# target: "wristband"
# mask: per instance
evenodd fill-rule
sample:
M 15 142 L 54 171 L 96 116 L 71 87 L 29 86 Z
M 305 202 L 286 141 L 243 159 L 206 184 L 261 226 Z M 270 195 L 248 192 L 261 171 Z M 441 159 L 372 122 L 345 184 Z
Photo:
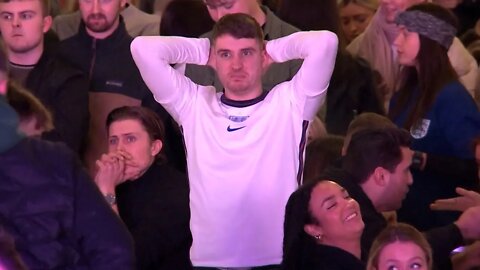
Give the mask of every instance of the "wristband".
M 117 203 L 116 200 L 116 195 L 111 193 L 107 193 L 104 197 L 108 204 L 111 206 L 115 205 Z

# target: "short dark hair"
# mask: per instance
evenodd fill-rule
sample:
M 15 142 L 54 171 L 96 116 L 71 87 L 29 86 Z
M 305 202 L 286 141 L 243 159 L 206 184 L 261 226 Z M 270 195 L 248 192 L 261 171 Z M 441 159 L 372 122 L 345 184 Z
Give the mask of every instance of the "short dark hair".
M 324 170 L 331 165 L 332 165 L 341 157 L 341 153 L 344 140 L 344 138 L 340 136 L 332 135 L 327 135 L 326 137 L 318 138 L 312 141 L 307 145 L 305 153 L 304 179 L 304 183 L 306 183 L 313 180 L 317 177 L 321 175 Z
M 27 0 L 30 1 L 40 1 L 42 12 L 43 17 L 49 16 L 50 14 L 50 1 L 48 0 Z M 26 0 L 0 0 L 0 3 L 8 3 L 16 1 L 28 1 Z
M 387 117 L 376 113 L 370 112 L 366 112 L 360 114 L 353 119 L 348 126 L 344 141 L 344 148 L 347 149 L 350 142 L 352 135 L 362 130 L 369 129 L 396 128 L 395 124 Z
M 198 37 L 211 30 L 214 24 L 213 20 L 212 20 L 204 3 L 199 0 L 175 0 L 170 2 L 169 2 L 162 13 L 160 25 L 160 35 L 165 36 L 175 36 L 194 37 Z
M 214 26 L 212 39 L 214 43 L 218 37 L 225 35 L 230 35 L 236 39 L 245 38 L 249 38 L 256 39 L 262 46 L 264 43 L 264 37 L 262 29 L 256 20 L 251 16 L 246 14 L 240 13 L 235 13 L 223 16 Z
M 393 173 L 402 159 L 401 147 L 410 147 L 411 143 L 411 138 L 408 132 L 399 128 L 385 128 L 383 129 L 368 129 L 357 132 L 352 137 L 342 163 L 343 169 L 353 176 L 354 180 L 359 184 L 364 183 L 377 167 L 382 167 Z
M 135 120 L 139 121 L 149 135 L 151 140 L 159 140 L 165 143 L 165 129 L 164 125 L 162 121 L 156 113 L 149 109 L 144 107 L 138 106 L 124 106 L 115 109 L 110 112 L 107 117 L 106 124 L 107 132 L 112 123 L 117 121 L 124 120 Z M 162 150 L 158 153 L 156 157 L 157 162 L 161 162 L 166 161 L 166 157 L 163 152 L 163 146 Z

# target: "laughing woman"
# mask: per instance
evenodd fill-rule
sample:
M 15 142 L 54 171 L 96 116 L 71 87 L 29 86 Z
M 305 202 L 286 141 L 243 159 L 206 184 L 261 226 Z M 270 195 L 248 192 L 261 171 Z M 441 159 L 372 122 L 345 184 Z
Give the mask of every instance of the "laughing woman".
M 473 99 L 459 81 L 457 76 L 448 58 L 447 51 L 455 36 L 455 17 L 447 10 L 435 4 L 425 3 L 411 7 L 397 16 L 396 21 L 401 31 L 394 42 L 399 63 L 403 66 L 403 75 L 398 91 L 392 100 L 391 105 L 390 117 L 398 126 L 409 130 L 413 140 L 412 149 L 434 155 L 462 159 L 473 159 L 473 141 L 480 133 L 480 114 Z M 475 183 L 462 182 L 458 179 L 451 179 L 444 175 L 435 174 L 428 171 L 412 170 L 414 182 L 398 215 L 401 221 L 409 223 L 422 230 L 450 223 L 456 219 L 454 215 L 442 213 L 434 213 L 429 210 L 429 203 L 439 198 L 455 196 L 455 185 L 472 188 Z M 414 155 L 413 164 L 422 163 L 421 155 Z
M 360 240 L 364 227 L 358 203 L 348 195 L 347 191 L 336 183 L 325 180 L 305 184 L 291 195 L 286 207 L 284 230 L 284 256 L 281 269 L 288 270 L 364 270 L 365 266 L 360 260 L 361 253 Z
M 132 235 L 135 245 L 138 269 L 147 270 L 191 269 L 189 257 L 189 249 L 192 241 L 189 227 L 189 223 L 188 182 L 185 176 L 166 164 L 162 151 L 164 136 L 164 128 L 161 121 L 154 112 L 142 107 L 121 107 L 113 110 L 108 116 L 106 125 L 108 136 L 108 153 L 103 155 L 101 159 L 96 162 L 99 169 L 95 178 L 97 185 L 114 211 L 118 213 Z

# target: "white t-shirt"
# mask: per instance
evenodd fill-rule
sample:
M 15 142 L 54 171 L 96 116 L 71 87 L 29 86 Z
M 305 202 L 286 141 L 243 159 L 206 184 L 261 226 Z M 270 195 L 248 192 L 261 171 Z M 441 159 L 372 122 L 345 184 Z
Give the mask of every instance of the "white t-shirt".
M 319 107 L 323 103 L 334 64 L 337 47 L 337 37 L 328 31 L 297 32 L 296 33 L 267 43 L 267 51 L 276 63 L 298 58 L 305 59 L 301 68 L 292 80 L 278 85 L 269 92 L 252 101 L 231 101 L 215 91 L 214 87 L 197 85 L 169 65 L 175 63 L 207 64 L 210 45 L 208 39 L 195 39 L 176 37 L 138 37 L 133 42 L 130 49 L 144 79 L 156 98 L 181 126 L 185 140 L 190 187 L 191 227 L 193 242 L 190 254 L 193 266 L 218 267 L 246 267 L 279 264 L 282 258 L 283 226 L 285 205 L 290 195 L 297 187 L 302 175 L 304 150 L 308 124 L 314 117 Z

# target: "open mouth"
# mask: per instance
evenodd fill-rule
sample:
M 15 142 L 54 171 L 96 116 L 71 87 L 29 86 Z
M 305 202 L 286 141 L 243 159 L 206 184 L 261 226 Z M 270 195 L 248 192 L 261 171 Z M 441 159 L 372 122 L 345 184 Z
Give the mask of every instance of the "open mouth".
M 345 221 L 349 221 L 357 217 L 358 215 L 358 213 L 356 212 L 351 213 L 353 214 L 348 215 L 345 219 Z

